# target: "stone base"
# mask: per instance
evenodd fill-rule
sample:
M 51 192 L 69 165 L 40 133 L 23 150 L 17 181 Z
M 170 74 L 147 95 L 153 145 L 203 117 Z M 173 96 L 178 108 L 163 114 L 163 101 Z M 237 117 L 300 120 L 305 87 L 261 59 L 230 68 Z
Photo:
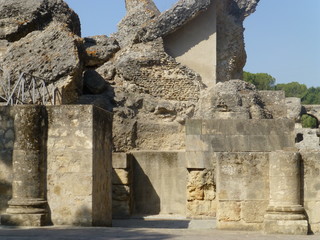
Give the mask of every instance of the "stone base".
M 35 227 L 44 226 L 46 223 L 46 215 L 44 214 L 4 214 L 6 215 L 1 215 L 1 225 L 14 226 L 31 226 Z
M 278 234 L 297 235 L 307 235 L 308 233 L 308 224 L 307 220 L 265 220 L 264 223 L 264 232 L 268 234 Z

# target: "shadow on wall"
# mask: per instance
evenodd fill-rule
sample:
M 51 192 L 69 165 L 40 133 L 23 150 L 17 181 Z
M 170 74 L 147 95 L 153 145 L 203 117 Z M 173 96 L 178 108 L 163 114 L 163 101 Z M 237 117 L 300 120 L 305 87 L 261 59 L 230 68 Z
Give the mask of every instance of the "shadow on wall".
M 15 139 L 14 126 L 14 120 L 10 113 L 10 107 L 5 106 L 0 108 L 0 214 L 4 213 L 8 206 L 8 202 L 12 196 L 12 162 L 13 148 Z
M 138 162 L 139 161 L 133 160 L 133 184 L 134 182 L 133 189 L 133 215 L 158 215 L 160 212 L 160 198 L 153 186 L 149 178 L 145 173 Z
M 164 38 L 165 51 L 172 57 L 178 57 L 183 55 L 201 42 L 209 39 L 216 32 L 216 28 L 214 22 L 216 22 L 216 15 L 212 14 L 214 6 L 216 5 L 212 4 L 207 11 L 201 13 L 196 17 L 189 22 L 184 25 L 179 29 L 173 33 L 167 35 Z

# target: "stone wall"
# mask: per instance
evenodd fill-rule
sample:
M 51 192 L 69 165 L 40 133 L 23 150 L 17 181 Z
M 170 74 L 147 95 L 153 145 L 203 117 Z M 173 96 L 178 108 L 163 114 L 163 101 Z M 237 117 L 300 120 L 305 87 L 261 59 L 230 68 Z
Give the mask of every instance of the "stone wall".
M 287 116 L 287 107 L 286 103 L 285 92 L 283 91 L 259 91 L 259 93 L 265 106 L 271 113 L 274 119 L 277 118 L 283 118 Z
M 228 153 L 217 153 L 217 192 L 218 203 L 217 218 L 217 224 L 220 229 L 236 229 L 257 230 L 261 230 L 264 219 L 264 215 L 267 209 L 269 201 L 269 154 L 262 152 L 250 153 L 246 152 Z
M 113 171 L 112 176 L 112 212 L 113 218 L 124 218 L 129 217 L 132 213 L 132 155 L 125 153 L 113 153 L 112 158 Z
M 189 212 L 189 216 L 196 217 L 208 217 L 217 215 L 217 224 L 220 229 L 239 229 L 258 230 L 262 229 L 264 218 L 264 214 L 268 206 L 269 198 L 269 152 L 289 147 L 294 147 L 294 122 L 287 119 L 262 119 L 258 120 L 248 119 L 212 119 L 210 120 L 188 120 L 186 126 L 186 161 L 187 167 L 194 176 L 209 173 L 213 175 L 209 190 L 205 185 L 191 188 L 193 191 L 189 193 L 188 206 L 194 203 L 199 210 Z M 206 206 L 206 213 L 201 213 L 201 206 Z M 210 202 L 210 208 L 208 205 L 208 199 Z M 206 196 L 210 196 L 209 200 Z
M 216 83 L 216 67 L 217 63 L 216 50 L 216 10 L 215 1 L 211 1 L 209 8 L 174 32 L 164 37 L 164 46 L 167 53 L 171 56 L 175 58 L 177 62 L 187 66 L 198 73 L 199 73 L 204 84 L 211 86 Z
M 309 222 L 309 231 L 315 233 L 320 233 L 320 210 L 319 212 L 320 206 L 320 151 L 301 151 L 302 159 L 303 172 L 302 173 L 303 180 L 302 187 L 302 199 L 306 212 L 307 218 Z
M 132 213 L 139 216 L 144 215 L 174 215 L 185 216 L 187 175 L 187 170 L 185 166 L 185 160 L 183 152 L 168 151 L 164 152 L 156 151 L 139 151 L 130 153 L 133 155 L 133 177 L 132 181 L 133 193 Z
M 10 200 L 12 192 L 12 188 L 11 184 L 12 180 L 12 160 L 13 146 L 15 137 L 13 124 L 14 120 L 10 113 L 10 107 L 0 107 L 0 214 L 3 214 L 8 206 L 7 204 L 8 200 Z
M 58 225 L 86 225 L 107 226 L 111 226 L 111 174 L 112 168 L 111 164 L 112 140 L 112 115 L 101 109 L 88 105 L 84 106 L 78 105 L 64 105 L 60 106 L 50 106 L 46 107 L 48 118 L 47 126 L 43 126 L 43 129 L 49 129 L 44 140 L 46 157 L 46 181 L 44 184 L 47 190 L 48 210 L 52 223 Z M 5 148 L 1 148 L 0 168 L 1 178 L 0 184 L 1 188 L 0 209 L 3 214 L 7 207 L 7 202 L 11 197 L 12 171 L 11 169 L 12 159 L 11 155 L 14 141 L 13 116 L 10 115 L 11 108 L 19 108 L 19 105 L 14 107 L 0 107 L 0 130 L 3 134 L 0 139 L 1 143 L 6 143 Z
M 53 224 L 62 225 L 111 225 L 111 126 L 112 118 L 110 114 L 92 106 L 67 105 L 56 107 L 48 107 L 48 112 L 49 124 L 48 128 L 47 157 L 48 167 L 47 174 L 48 202 L 51 213 L 51 219 Z

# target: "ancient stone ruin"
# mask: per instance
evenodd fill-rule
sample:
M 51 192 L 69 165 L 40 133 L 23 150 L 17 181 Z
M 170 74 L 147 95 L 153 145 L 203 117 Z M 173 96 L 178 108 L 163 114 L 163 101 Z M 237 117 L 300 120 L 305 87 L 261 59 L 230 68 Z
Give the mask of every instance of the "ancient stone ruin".
M 192 219 L 216 219 L 218 228 L 261 231 L 268 233 L 303 234 L 320 232 L 320 160 L 319 131 L 299 128 L 300 115 L 309 114 L 320 120 L 320 106 L 302 106 L 299 99 L 286 99 L 283 92 L 257 91 L 253 85 L 240 80 L 246 59 L 243 36 L 243 20 L 254 12 L 259 0 L 180 0 L 170 9 L 161 13 L 152 0 L 125 0 L 127 13 L 118 26 L 118 31 L 111 36 L 94 36 L 81 38 L 79 17 L 63 0 L 0 0 L 0 203 L 1 225 L 41 226 L 46 224 L 63 225 L 111 226 L 113 218 L 156 215 L 161 217 L 176 216 Z

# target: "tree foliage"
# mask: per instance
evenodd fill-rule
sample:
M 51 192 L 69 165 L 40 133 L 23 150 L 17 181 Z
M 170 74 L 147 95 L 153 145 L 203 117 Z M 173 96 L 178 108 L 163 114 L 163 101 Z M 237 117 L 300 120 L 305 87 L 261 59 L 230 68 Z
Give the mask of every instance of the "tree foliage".
M 275 84 L 276 79 L 270 75 L 266 73 L 252 73 L 244 71 L 243 76 L 243 80 L 251 83 L 255 85 L 258 90 L 283 90 L 286 97 L 296 97 L 301 98 L 302 104 L 320 104 L 320 87 L 315 87 L 307 88 L 306 84 L 301 84 L 297 82 L 293 82 L 284 84 Z
M 286 97 L 297 97 L 302 98 L 307 94 L 308 90 L 307 86 L 303 84 L 299 84 L 298 82 L 290 82 L 292 83 L 282 84 L 278 84 L 275 86 L 275 90 L 283 90 L 285 93 Z
M 306 114 L 303 114 L 301 118 L 301 123 L 303 128 L 317 128 L 318 126 L 318 122 L 316 118 Z
M 254 84 L 258 90 L 271 90 L 274 88 L 275 80 L 276 82 L 275 78 L 270 75 L 266 73 L 255 73 L 245 72 L 244 70 L 243 76 L 243 80 L 250 83 Z

